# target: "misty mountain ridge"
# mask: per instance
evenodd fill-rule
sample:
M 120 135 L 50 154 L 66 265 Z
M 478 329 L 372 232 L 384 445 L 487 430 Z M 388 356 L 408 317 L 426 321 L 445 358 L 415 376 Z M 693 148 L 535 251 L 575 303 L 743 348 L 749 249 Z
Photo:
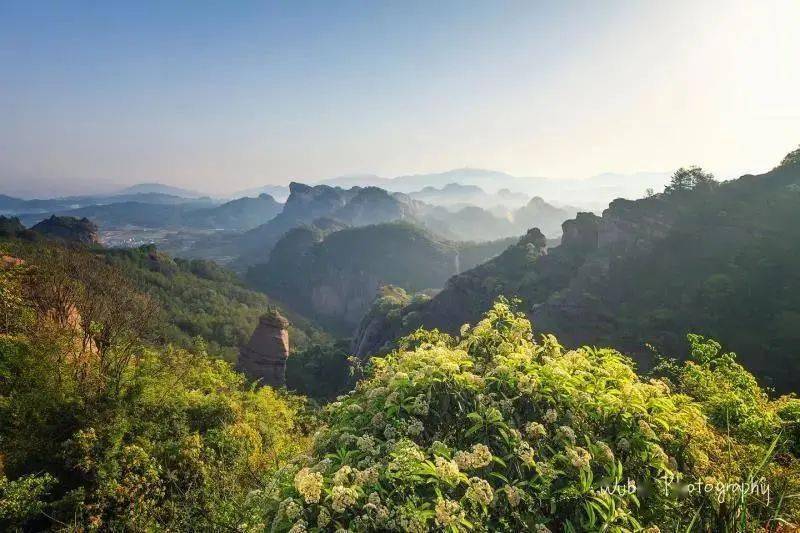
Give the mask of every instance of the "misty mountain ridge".
M 195 191 L 179 187 L 164 184 L 156 182 L 150 183 L 141 183 L 126 187 L 118 192 L 118 194 L 147 194 L 152 193 L 163 194 L 187 198 L 197 198 L 209 195 Z
M 129 227 L 152 228 L 177 228 L 245 230 L 258 226 L 269 220 L 280 212 L 282 205 L 274 200 L 271 196 L 263 194 L 257 198 L 241 198 L 217 205 L 205 200 L 184 200 L 180 203 L 150 203 L 138 200 L 139 194 L 122 197 L 132 197 L 137 199 L 104 204 L 93 204 L 73 209 L 57 209 L 52 214 L 82 218 L 90 218 L 103 229 L 121 229 Z M 43 218 L 42 213 L 23 213 L 18 216 L 25 223 L 32 223 Z M 149 197 L 155 194 L 164 197 L 158 193 L 143 193 L 142 196 Z
M 496 170 L 471 168 L 460 168 L 437 173 L 405 175 L 392 178 L 386 178 L 369 175 L 354 177 L 340 177 L 322 180 L 317 183 L 335 186 L 353 185 L 366 186 L 377 186 L 393 192 L 401 192 L 409 194 L 420 193 L 427 188 L 442 189 L 453 183 L 465 186 L 477 186 L 489 194 L 502 194 L 505 190 L 512 194 L 521 194 L 531 196 L 540 196 L 557 205 L 574 205 L 586 210 L 599 212 L 612 200 L 620 197 L 633 199 L 643 197 L 648 189 L 661 190 L 666 183 L 669 175 L 665 172 L 607 173 L 600 174 L 582 179 L 556 179 L 544 177 L 520 177 Z M 506 194 L 506 199 L 511 200 L 510 196 Z

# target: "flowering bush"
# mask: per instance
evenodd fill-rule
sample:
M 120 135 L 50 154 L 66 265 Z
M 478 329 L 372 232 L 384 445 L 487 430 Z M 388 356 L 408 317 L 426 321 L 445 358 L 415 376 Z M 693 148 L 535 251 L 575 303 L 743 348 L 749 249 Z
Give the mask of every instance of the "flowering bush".
M 534 340 L 530 323 L 501 299 L 476 326 L 463 328 L 460 339 L 420 330 L 399 342 L 400 349 L 384 358 L 376 358 L 354 391 L 329 405 L 323 417 L 327 424 L 316 434 L 313 456 L 298 462 L 292 483 L 286 482 L 273 510 L 273 530 L 426 531 L 430 530 L 581 531 L 660 531 L 714 530 L 743 524 L 752 530 L 775 519 L 790 519 L 791 508 L 776 506 L 777 493 L 770 502 L 731 495 L 680 492 L 680 484 L 700 480 L 732 483 L 762 475 L 795 492 L 798 478 L 794 457 L 786 454 L 778 471 L 772 457 L 782 445 L 770 435 L 750 432 L 746 441 L 708 419 L 704 405 L 718 413 L 721 403 L 705 397 L 704 403 L 671 388 L 707 390 L 696 383 L 702 362 L 688 369 L 684 381 L 639 378 L 629 359 L 613 350 L 589 348 L 566 350 L 550 335 Z M 793 412 L 784 401 L 773 404 L 761 397 L 770 419 L 779 423 L 778 408 Z

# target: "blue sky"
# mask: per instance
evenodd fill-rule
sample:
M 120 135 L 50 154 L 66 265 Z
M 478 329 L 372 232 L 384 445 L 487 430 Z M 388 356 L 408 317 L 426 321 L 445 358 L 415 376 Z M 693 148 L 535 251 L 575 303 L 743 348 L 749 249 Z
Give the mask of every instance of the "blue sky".
M 218 193 L 296 178 L 309 180 L 349 173 L 404 174 L 469 166 L 493 168 L 520 175 L 577 178 L 607 171 L 668 170 L 684 164 L 702 164 L 721 174 L 763 170 L 800 142 L 799 5 L 795 0 L 740 1 L 478 2 L 333 2 L 20 2 L 0 0 L 0 193 L 3 183 L 76 181 L 125 183 L 159 181 Z

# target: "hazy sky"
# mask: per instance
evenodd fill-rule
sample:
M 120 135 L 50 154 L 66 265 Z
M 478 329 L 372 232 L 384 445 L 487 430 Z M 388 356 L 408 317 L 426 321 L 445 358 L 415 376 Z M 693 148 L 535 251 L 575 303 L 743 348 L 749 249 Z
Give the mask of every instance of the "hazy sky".
M 156 181 L 214 192 L 285 182 L 291 177 L 309 180 L 342 174 L 373 173 L 388 176 L 469 166 L 497 169 L 524 176 L 583 177 L 606 171 L 670 170 L 684 164 L 701 164 L 722 175 L 768 169 L 800 142 L 800 0 L 517 2 L 422 1 L 214 2 L 67 2 L 0 0 L 0 193 L 14 182 L 42 179 L 104 180 L 119 183 Z

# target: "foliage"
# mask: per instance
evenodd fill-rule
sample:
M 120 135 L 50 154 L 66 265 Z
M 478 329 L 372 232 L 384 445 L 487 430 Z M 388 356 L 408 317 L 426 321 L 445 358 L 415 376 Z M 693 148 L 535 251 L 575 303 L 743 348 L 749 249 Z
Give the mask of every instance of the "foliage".
M 167 340 L 185 345 L 194 337 L 199 336 L 207 340 L 211 351 L 233 361 L 237 358 L 239 347 L 246 343 L 256 326 L 258 319 L 274 302 L 260 293 L 247 289 L 233 273 L 220 267 L 211 261 L 173 259 L 150 246 L 134 250 L 110 250 L 105 252 L 110 262 L 120 267 L 132 279 L 139 289 L 154 296 L 166 313 L 168 323 L 173 326 L 163 332 Z M 323 341 L 326 336 L 298 314 L 282 311 L 290 321 L 290 335 L 294 349 L 301 349 L 313 342 Z
M 189 350 L 145 341 L 149 321 L 142 321 L 142 303 L 149 300 L 133 288 L 122 273 L 97 255 L 54 247 L 39 251 L 52 260 L 46 263 L 32 252 L 21 276 L 0 276 L 0 292 L 8 294 L 16 283 L 23 287 L 21 298 L 3 301 L 13 314 L 27 319 L 4 324 L 0 334 L 0 530 L 159 530 L 263 530 L 266 507 L 259 502 L 271 493 L 273 477 L 289 458 L 304 452 L 307 441 L 302 401 L 265 388 L 252 388 L 224 361 L 209 356 L 201 339 Z
M 686 192 L 698 189 L 709 189 L 714 187 L 717 183 L 713 175 L 696 166 L 683 167 L 674 172 L 671 177 L 669 185 L 666 186 L 665 192 L 669 194 L 681 192 Z
M 788 166 L 800 164 L 800 146 L 785 156 L 780 165 L 781 166 Z
M 314 345 L 292 354 L 287 360 L 286 373 L 286 388 L 295 393 L 309 397 L 321 402 L 327 402 L 351 389 L 354 384 L 354 378 L 351 372 L 351 367 L 348 361 L 350 344 L 349 340 L 341 340 L 333 342 Z
M 150 245 L 135 249 L 68 248 L 45 242 L 30 243 L 17 240 L 4 241 L 3 246 L 11 255 L 22 258 L 38 268 L 40 272 L 67 278 L 81 278 L 88 270 L 99 269 L 106 273 L 107 291 L 112 290 L 115 284 L 124 285 L 130 289 L 119 294 L 144 293 L 158 306 L 146 332 L 147 339 L 177 344 L 184 347 L 193 347 L 195 337 L 202 337 L 206 342 L 209 353 L 233 362 L 237 359 L 239 347 L 248 341 L 257 324 L 259 316 L 275 303 L 262 294 L 245 288 L 234 274 L 211 261 L 174 259 Z M 285 312 L 291 322 L 290 333 L 293 349 L 302 349 L 312 343 L 324 341 L 327 336 L 300 315 Z M 64 266 L 69 264 L 76 265 L 68 273 Z M 98 283 L 103 280 L 103 276 L 93 276 Z M 92 264 L 91 268 L 82 268 L 81 264 Z
M 400 343 L 401 348 L 382 359 L 374 359 L 365 379 L 350 393 L 327 407 L 324 418 L 327 425 L 317 434 L 312 458 L 297 463 L 294 478 L 284 482 L 281 498 L 273 501 L 274 530 L 425 531 L 429 530 L 580 531 L 755 531 L 797 518 L 798 509 L 788 496 L 799 488 L 797 461 L 787 450 L 780 429 L 785 400 L 770 402 L 730 356 L 720 355 L 717 344 L 693 337 L 693 361 L 683 366 L 673 363 L 679 385 L 665 379 L 637 377 L 628 358 L 611 349 L 585 348 L 566 351 L 550 334 L 535 340 L 529 322 L 502 299 L 473 328 L 465 326 L 459 339 L 422 329 Z M 734 483 L 762 478 L 772 487 L 771 500 L 729 492 L 681 492 L 675 482 Z M 741 416 L 727 417 L 724 431 L 719 414 L 737 397 Z M 760 407 L 766 421 L 754 428 L 751 407 Z

